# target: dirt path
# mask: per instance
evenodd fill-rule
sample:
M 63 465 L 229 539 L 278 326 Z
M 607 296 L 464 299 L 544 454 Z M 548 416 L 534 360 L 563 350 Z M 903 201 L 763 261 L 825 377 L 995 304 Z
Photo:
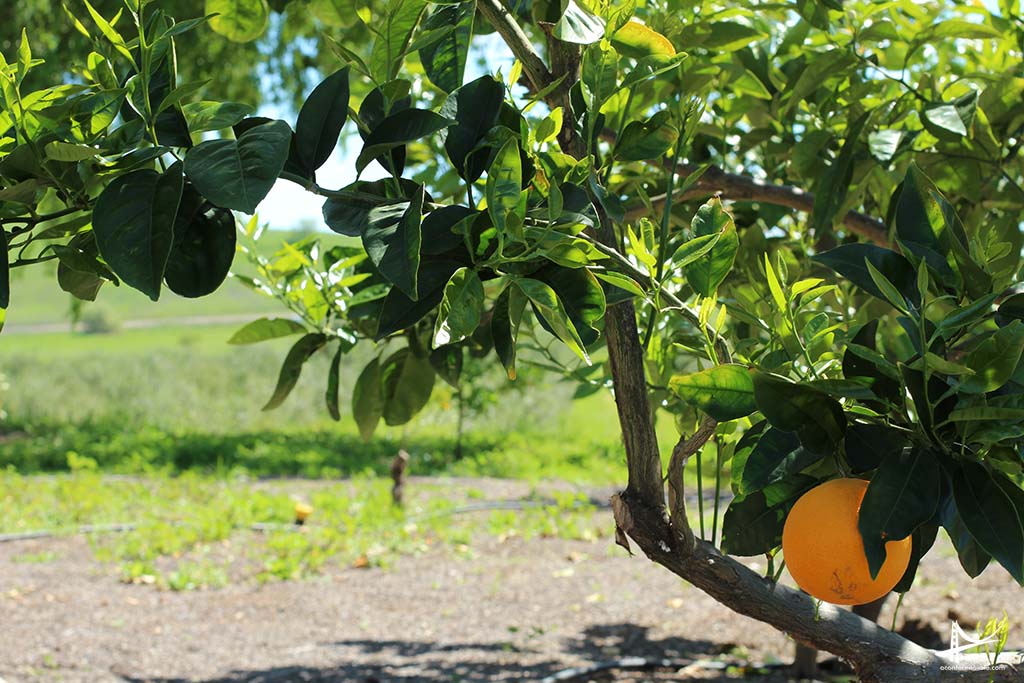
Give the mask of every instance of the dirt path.
M 630 558 L 607 540 L 588 542 L 483 538 L 462 552 L 442 548 L 402 558 L 389 569 L 336 569 L 315 580 L 269 584 L 239 583 L 220 590 L 176 593 L 120 583 L 114 570 L 97 563 L 86 540 L 79 538 L 38 540 L 0 545 L 0 679 L 7 683 L 35 681 L 166 683 L 192 681 L 231 683 L 313 682 L 350 683 L 537 681 L 561 669 L 629 655 L 677 659 L 712 659 L 726 651 L 731 661 L 789 659 L 793 643 L 766 626 L 738 616 L 641 557 Z M 1024 603 L 1021 591 L 1001 568 L 991 567 L 976 582 L 967 583 L 947 545 L 927 558 L 921 583 L 904 600 L 899 621 L 917 620 L 947 634 L 951 614 L 967 626 L 1007 612 L 1014 625 L 1009 646 L 1024 647 Z M 727 680 L 702 668 L 679 678 L 687 680 Z M 19 557 L 52 552 L 52 562 L 26 563 Z M 893 618 L 890 604 L 882 616 L 884 624 Z

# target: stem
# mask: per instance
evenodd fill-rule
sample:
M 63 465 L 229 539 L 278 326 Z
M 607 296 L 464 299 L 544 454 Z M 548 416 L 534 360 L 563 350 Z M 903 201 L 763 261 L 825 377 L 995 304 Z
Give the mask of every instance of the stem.
M 699 526 L 699 534 L 702 541 L 706 536 L 705 532 L 704 511 L 703 482 L 702 471 L 702 455 L 703 449 L 696 452 L 696 466 L 697 484 L 698 504 Z
M 717 545 L 717 527 L 718 523 L 721 485 L 722 453 L 721 443 L 714 437 L 712 438 L 716 448 L 716 461 L 715 484 L 712 530 L 712 534 L 711 545 Z

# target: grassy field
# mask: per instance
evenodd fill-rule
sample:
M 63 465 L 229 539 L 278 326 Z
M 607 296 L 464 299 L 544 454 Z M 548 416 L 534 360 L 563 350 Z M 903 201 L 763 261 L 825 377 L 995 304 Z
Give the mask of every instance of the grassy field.
M 457 504 L 440 484 L 418 479 L 418 501 L 403 512 L 390 505 L 388 466 L 400 448 L 409 451 L 413 475 L 512 478 L 537 486 L 553 481 L 570 482 L 569 490 L 623 484 L 625 467 L 613 400 L 606 391 L 573 401 L 575 386 L 523 365 L 518 381 L 530 390 L 514 392 L 498 368 L 481 379 L 481 389 L 496 397 L 484 409 L 466 416 L 461 458 L 454 458 L 457 416 L 452 389 L 439 382 L 428 407 L 405 427 L 382 427 L 371 441 L 363 442 L 347 409 L 355 379 L 372 352 L 368 346 L 349 354 L 341 370 L 342 420 L 330 421 L 322 401 L 329 358 L 323 352 L 310 360 L 290 398 L 276 411 L 262 412 L 292 338 L 237 348 L 225 343 L 244 318 L 282 314 L 277 304 L 230 281 L 213 296 L 192 302 L 168 295 L 155 304 L 127 288 L 108 288 L 91 308 L 115 323 L 144 320 L 144 327 L 125 326 L 109 334 L 17 331 L 27 325 L 60 325 L 70 306 L 45 269 L 30 270 L 13 284 L 15 295 L 0 351 L 0 534 L 48 529 L 63 535 L 86 525 L 134 522 L 130 532 L 90 537 L 98 561 L 113 567 L 125 581 L 141 581 L 172 589 L 216 587 L 233 580 L 291 579 L 318 573 L 323 567 L 389 563 L 391 557 L 441 543 L 457 552 L 479 534 L 544 534 L 578 538 L 607 533 L 607 520 L 595 526 L 592 508 L 571 493 L 520 512 L 500 511 L 458 519 L 448 514 Z M 315 523 L 299 534 L 289 527 L 297 497 L 310 501 L 316 509 Z M 663 454 L 666 458 L 677 437 L 670 420 L 658 422 Z M 231 317 L 233 324 L 184 325 L 183 317 Z M 28 553 L 18 561 L 43 563 L 53 558 Z M 285 525 L 256 535 L 253 524 Z

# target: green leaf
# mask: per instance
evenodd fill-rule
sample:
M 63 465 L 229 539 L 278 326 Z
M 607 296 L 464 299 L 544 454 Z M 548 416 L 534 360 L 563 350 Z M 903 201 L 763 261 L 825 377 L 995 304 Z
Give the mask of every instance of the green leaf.
M 305 326 L 291 319 L 285 318 L 269 318 L 263 317 L 247 324 L 235 332 L 227 343 L 235 345 L 246 345 L 293 335 L 307 331 Z
M 602 43 L 596 43 L 584 50 L 581 77 L 584 97 L 589 104 L 590 111 L 597 113 L 610 96 L 617 90 L 619 62 L 619 56 L 615 49 Z
M 46 144 L 44 151 L 47 159 L 60 162 L 75 162 L 87 159 L 95 158 L 100 153 L 99 150 L 88 145 L 71 144 L 57 141 Z
M 330 415 L 335 421 L 340 421 L 340 399 L 339 395 L 340 391 L 340 367 L 341 359 L 344 353 L 344 344 L 339 343 L 338 348 L 334 356 L 328 371 L 327 384 L 325 395 L 325 404 Z
M 218 289 L 227 276 L 235 255 L 236 243 L 236 228 L 234 216 L 227 210 L 213 207 L 189 185 L 185 185 L 175 222 L 172 247 L 165 267 L 164 278 L 169 288 L 178 295 L 190 298 L 205 296 Z
M 1022 523 L 1022 513 L 996 480 L 1005 475 L 987 470 L 984 466 L 972 461 L 963 461 L 959 470 L 952 478 L 953 493 L 958 513 L 966 528 L 986 552 L 998 561 L 1018 583 L 1024 584 L 1024 527 Z
M 784 431 L 796 432 L 805 447 L 817 453 L 832 453 L 845 434 L 846 418 L 839 403 L 822 391 L 789 381 L 785 378 L 763 372 L 755 372 L 753 376 L 754 398 L 758 409 L 773 426 Z
M 441 302 L 446 284 L 455 271 L 466 264 L 450 259 L 438 259 L 424 258 L 421 263 L 417 279 L 417 288 L 420 295 L 415 301 L 409 297 L 399 288 L 393 286 L 387 293 L 381 308 L 375 338 L 379 340 L 398 331 L 411 327 L 431 313 Z
M 384 405 L 384 400 L 381 375 L 381 366 L 379 358 L 374 358 L 361 372 L 353 389 L 352 400 L 352 412 L 363 440 L 368 442 L 373 435 L 379 422 L 383 415 Z
M 252 214 L 272 187 L 283 167 L 288 155 L 292 134 L 289 126 L 281 120 L 251 127 L 235 140 L 207 140 L 187 151 L 184 171 L 200 193 L 215 205 Z
M 551 264 L 533 273 L 533 277 L 549 285 L 554 291 L 563 305 L 568 316 L 584 345 L 588 347 L 597 342 L 600 336 L 598 330 L 600 321 L 604 316 L 606 305 L 604 291 L 597 279 L 589 270 L 581 268 L 566 268 Z
M 455 29 L 439 41 L 429 46 L 420 49 L 419 55 L 427 76 L 433 84 L 445 92 L 450 93 L 462 85 L 470 44 L 472 38 L 476 6 L 476 2 L 464 2 L 451 5 L 437 5 L 424 24 L 424 29 L 439 29 L 450 25 Z
M 454 344 L 440 347 L 431 351 L 429 361 L 436 374 L 453 388 L 457 390 L 460 388 L 460 379 L 464 363 L 463 356 L 463 346 Z
M 136 171 L 116 178 L 103 191 L 97 200 L 93 214 L 93 230 L 100 253 L 116 274 L 129 285 L 148 295 L 154 301 L 158 300 L 165 269 L 172 246 L 174 222 L 183 190 L 182 166 L 177 162 L 162 174 L 149 169 Z
M 10 272 L 6 231 L 0 228 L 0 309 L 7 309 L 10 304 Z
M 884 299 L 900 311 L 904 312 L 908 312 L 907 301 L 901 291 L 880 271 L 876 268 L 868 258 L 865 259 L 864 263 L 869 275 L 876 287 L 882 294 Z
M 830 230 L 836 216 L 846 200 L 852 179 L 855 154 L 861 133 L 870 115 L 866 113 L 859 116 L 849 127 L 842 147 L 836 158 L 821 177 L 820 182 L 816 183 L 811 223 L 814 231 Z
M 679 130 L 673 122 L 671 114 L 666 110 L 661 110 L 652 117 L 644 121 L 633 121 L 626 126 L 621 137 L 616 142 L 614 156 L 621 161 L 633 161 L 656 160 L 662 156 L 675 144 L 679 137 Z
M 499 240 L 503 240 L 507 229 L 509 212 L 515 211 L 519 208 L 522 191 L 522 171 L 518 140 L 512 137 L 499 150 L 488 170 L 486 185 L 487 208 L 499 236 Z
M 853 423 L 847 426 L 844 445 L 846 460 L 853 474 L 861 474 L 876 469 L 883 460 L 899 457 L 907 443 L 906 435 L 888 425 L 869 423 Z
M 426 0 L 387 0 L 379 14 L 377 5 L 374 9 L 373 26 L 376 36 L 372 48 L 369 64 L 371 75 L 377 83 L 383 84 L 396 78 L 402 66 L 402 59 L 410 45 L 413 33 L 427 5 Z
M 821 460 L 823 456 L 812 452 L 802 447 L 796 435 L 773 428 L 769 428 L 761 436 L 747 457 L 739 478 L 739 490 L 745 495 L 784 480 Z
M 812 257 L 813 260 L 824 265 L 875 297 L 884 300 L 884 295 L 870 275 L 866 262 L 869 262 L 892 283 L 901 294 L 918 305 L 920 301 L 916 289 L 916 274 L 914 268 L 906 258 L 894 251 L 873 245 L 861 243 L 839 245 L 840 246 Z
M 393 426 L 405 424 L 423 409 L 429 400 L 435 380 L 436 375 L 427 358 L 422 358 L 413 353 L 407 348 L 403 348 L 393 354 L 382 363 L 381 378 L 384 403 L 383 416 L 386 424 Z
M 366 138 L 362 149 L 356 160 L 356 170 L 360 174 L 372 160 L 400 146 L 427 137 L 452 125 L 452 121 L 430 110 L 407 109 L 392 114 L 383 120 Z
M 388 220 L 372 221 L 363 233 L 362 237 L 363 245 L 370 259 L 382 274 L 412 300 L 418 299 L 417 275 L 420 263 L 422 213 L 424 200 L 424 188 L 420 187 L 397 220 L 392 220 L 395 211 Z M 403 205 L 394 205 L 395 210 Z
M 764 555 L 780 545 L 786 516 L 799 497 L 818 483 L 814 478 L 802 475 L 797 475 L 746 495 L 738 496 L 731 501 L 723 519 L 722 538 L 722 550 L 730 555 L 745 556 Z
M 859 511 L 858 525 L 872 578 L 876 577 L 886 558 L 886 542 L 905 539 L 935 514 L 940 498 L 942 473 L 934 452 L 920 448 L 914 448 L 909 451 L 885 458 L 870 481 Z
M 690 263 L 685 270 L 687 281 L 694 290 L 703 296 L 712 296 L 731 271 L 739 246 L 739 240 L 732 216 L 724 208 L 718 198 L 713 198 L 699 208 L 692 221 L 692 229 L 697 237 L 712 235 L 718 235 L 718 239 L 713 247 L 698 259 Z
M 968 135 L 973 125 L 977 108 L 978 92 L 972 91 L 950 103 L 938 102 L 926 107 L 923 112 L 922 122 L 930 132 L 940 138 L 954 140 Z
M 590 365 L 590 359 L 583 342 L 577 330 L 567 313 L 562 302 L 552 288 L 545 283 L 535 279 L 527 278 L 515 279 L 515 284 L 520 290 L 532 303 L 540 315 L 548 324 L 556 336 L 560 340 L 583 360 Z
M 953 495 L 948 495 L 940 510 L 940 520 L 956 550 L 959 562 L 969 577 L 974 578 L 981 574 L 991 561 L 991 557 L 970 533 L 959 515 Z
M 756 410 L 753 392 L 753 383 L 750 371 L 744 366 L 733 364 L 723 364 L 695 373 L 674 375 L 669 382 L 669 387 L 678 397 L 706 413 L 717 421 L 723 422 L 747 416 Z
M 586 45 L 597 42 L 605 35 L 605 21 L 573 0 L 568 0 L 561 18 L 555 25 L 553 31 L 554 37 L 565 42 Z
M 244 43 L 253 41 L 263 35 L 269 22 L 269 7 L 266 0 L 206 0 L 204 15 L 218 14 L 210 19 L 210 27 L 216 32 L 234 42 Z
M 516 346 L 519 328 L 527 302 L 527 298 L 519 288 L 513 285 L 508 285 L 501 293 L 495 302 L 491 320 L 491 334 L 495 350 L 510 380 L 516 380 Z
M 973 407 L 958 409 L 951 411 L 947 419 L 952 422 L 975 421 L 990 421 L 994 420 L 1003 421 L 1020 421 L 1024 420 L 1024 409 L 1016 408 L 990 407 L 986 406 Z
M 947 19 L 930 27 L 928 33 L 935 38 L 950 38 L 979 39 L 1002 38 L 1003 34 L 997 29 L 986 24 L 959 19 Z
M 504 98 L 504 86 L 491 76 L 486 75 L 462 86 L 448 96 L 440 111 L 442 115 L 455 121 L 454 125 L 444 131 L 444 146 L 449 159 L 459 175 L 468 182 L 475 182 L 487 168 L 491 149 L 480 149 L 480 144 L 486 137 L 488 132 L 497 124 Z
M 454 273 L 445 287 L 433 333 L 433 347 L 437 347 L 461 341 L 472 334 L 480 323 L 484 300 L 484 289 L 479 277 L 475 271 L 464 266 Z
M 116 23 L 116 16 L 114 22 L 109 22 L 95 10 L 88 0 L 82 0 L 87 10 L 101 32 L 119 53 L 127 59 L 137 71 L 137 66 L 131 51 L 129 49 L 124 38 L 114 27 L 111 23 Z M 117 16 L 121 15 L 119 11 Z
M 295 128 L 295 150 L 299 161 L 309 176 L 324 164 L 336 147 L 341 131 L 347 119 L 350 92 L 349 87 L 350 67 L 345 67 L 330 75 L 314 88 L 303 104 L 298 116 Z
M 1010 325 L 1000 328 L 993 334 L 984 340 L 968 354 L 963 363 L 975 373 L 961 379 L 959 389 L 967 393 L 985 393 L 996 390 L 1005 384 L 1012 376 L 1024 351 L 1024 322 L 1014 320 Z
M 647 57 L 670 58 L 676 55 L 675 49 L 671 42 L 663 35 L 652 29 L 635 18 L 630 18 L 630 20 L 618 29 L 610 38 L 611 44 L 629 56 L 638 59 Z
M 188 128 L 191 133 L 197 133 L 227 129 L 237 124 L 254 111 L 253 107 L 245 104 L 230 102 L 202 101 L 183 105 L 182 110 L 188 123 Z
M 271 410 L 281 405 L 294 388 L 300 376 L 302 368 L 307 360 L 326 343 L 327 337 L 320 333 L 309 333 L 298 340 L 289 351 L 282 365 L 274 392 L 269 400 L 262 410 Z

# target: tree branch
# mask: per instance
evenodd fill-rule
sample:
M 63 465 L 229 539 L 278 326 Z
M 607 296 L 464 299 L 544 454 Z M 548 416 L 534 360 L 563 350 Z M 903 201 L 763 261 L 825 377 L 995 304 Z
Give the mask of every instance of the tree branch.
M 756 201 L 790 208 L 810 214 L 814 206 L 814 194 L 794 186 L 773 184 L 742 175 L 729 173 L 714 165 L 706 170 L 694 187 L 674 195 L 673 201 L 686 201 L 717 194 L 726 199 L 744 201 Z M 890 242 L 885 224 L 863 213 L 852 211 L 843 216 L 843 223 L 849 230 L 882 246 L 888 246 Z M 634 221 L 646 215 L 650 212 L 647 206 L 640 206 L 626 212 L 626 221 Z M 700 165 L 689 163 L 679 163 L 676 168 L 680 175 L 687 176 L 697 171 Z M 665 194 L 650 198 L 654 209 L 660 209 L 667 199 Z M 606 129 L 601 134 L 602 139 L 614 145 L 616 136 L 613 131 Z
M 500 0 L 478 0 L 477 6 L 481 13 L 500 35 L 518 60 L 522 63 L 524 72 L 536 92 L 540 92 L 554 81 L 546 64 L 536 51 L 526 34 Z

